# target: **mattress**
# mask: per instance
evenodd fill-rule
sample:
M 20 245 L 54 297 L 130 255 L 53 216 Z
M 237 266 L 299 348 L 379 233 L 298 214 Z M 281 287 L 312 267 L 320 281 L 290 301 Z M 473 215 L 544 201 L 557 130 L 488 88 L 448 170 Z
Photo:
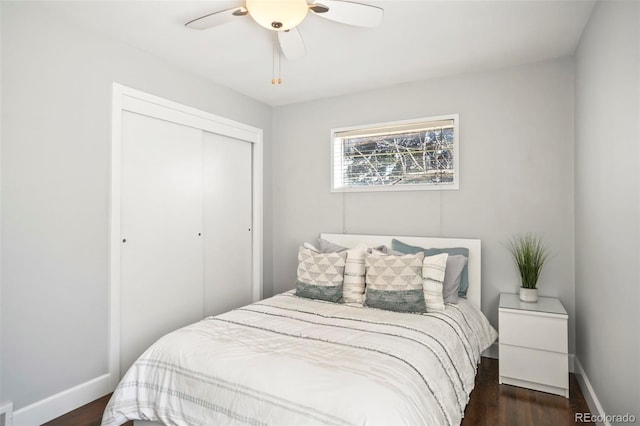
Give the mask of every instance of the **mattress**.
M 210 317 L 166 335 L 144 352 L 125 375 L 116 389 L 105 411 L 102 424 L 106 426 L 119 425 L 130 420 L 159 421 L 168 425 L 390 425 L 455 425 L 460 423 L 473 386 L 481 352 L 493 343 L 498 335 L 480 311 L 464 299 L 441 312 L 422 314 L 408 314 L 300 298 L 288 292 L 214 317 Z

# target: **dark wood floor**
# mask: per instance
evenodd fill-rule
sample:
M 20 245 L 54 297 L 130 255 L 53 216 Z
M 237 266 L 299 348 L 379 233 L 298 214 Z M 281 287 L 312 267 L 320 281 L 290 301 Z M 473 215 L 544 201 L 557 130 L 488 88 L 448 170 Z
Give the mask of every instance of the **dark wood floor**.
M 548 394 L 511 386 L 498 384 L 498 361 L 490 358 L 483 358 L 477 375 L 475 387 L 471 395 L 462 424 L 464 426 L 486 425 L 491 426 L 499 425 L 538 426 L 547 425 L 556 426 L 577 424 L 574 420 L 576 413 L 585 413 L 589 410 L 574 374 L 570 374 L 570 398 Z M 102 414 L 111 395 L 107 395 L 99 399 L 49 422 L 44 426 L 96 426 L 100 425 Z M 126 425 L 132 426 L 132 421 Z
M 507 385 L 498 385 L 498 360 L 487 358 L 483 358 L 476 377 L 475 387 L 471 394 L 462 424 L 464 426 L 489 425 L 570 425 L 579 424 L 583 422 L 575 422 L 575 414 L 590 412 L 584 396 L 579 386 L 575 375 L 571 373 L 569 382 L 570 390 L 568 399 L 564 397 Z
M 100 426 L 104 410 L 112 394 L 108 394 L 75 410 L 72 411 L 42 425 L 43 426 Z M 125 423 L 126 426 L 133 426 L 133 421 Z

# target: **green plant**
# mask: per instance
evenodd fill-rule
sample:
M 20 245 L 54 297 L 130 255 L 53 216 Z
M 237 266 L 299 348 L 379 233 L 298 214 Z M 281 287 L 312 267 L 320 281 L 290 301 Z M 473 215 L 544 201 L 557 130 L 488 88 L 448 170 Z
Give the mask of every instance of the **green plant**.
M 549 255 L 549 251 L 542 237 L 529 233 L 525 234 L 514 236 L 508 243 L 507 247 L 511 253 L 518 268 L 520 273 L 523 288 L 535 289 L 542 268 Z

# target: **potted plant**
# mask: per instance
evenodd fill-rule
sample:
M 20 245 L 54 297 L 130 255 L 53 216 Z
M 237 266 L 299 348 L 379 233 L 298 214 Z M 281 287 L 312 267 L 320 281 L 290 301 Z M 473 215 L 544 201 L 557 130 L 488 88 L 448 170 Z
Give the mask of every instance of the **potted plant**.
M 506 246 L 511 253 L 519 271 L 521 279 L 520 296 L 521 300 L 527 302 L 537 302 L 538 297 L 537 286 L 538 279 L 543 266 L 549 255 L 549 251 L 542 237 L 529 233 L 513 237 Z

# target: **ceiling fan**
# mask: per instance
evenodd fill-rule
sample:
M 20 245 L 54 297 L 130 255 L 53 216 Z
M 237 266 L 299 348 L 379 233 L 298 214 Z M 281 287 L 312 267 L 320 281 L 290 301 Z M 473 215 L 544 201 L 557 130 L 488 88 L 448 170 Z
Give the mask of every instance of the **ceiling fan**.
M 296 27 L 304 20 L 309 11 L 318 16 L 341 23 L 363 27 L 374 27 L 380 25 L 384 13 L 383 9 L 375 6 L 339 0 L 313 0 L 310 4 L 305 0 L 246 0 L 245 5 L 215 12 L 197 18 L 187 22 L 185 26 L 192 29 L 203 30 L 224 24 L 245 16 L 249 15 L 260 25 L 270 30 L 276 31 L 279 45 L 284 56 L 291 60 L 303 57 L 306 53 L 305 46 L 299 31 Z

